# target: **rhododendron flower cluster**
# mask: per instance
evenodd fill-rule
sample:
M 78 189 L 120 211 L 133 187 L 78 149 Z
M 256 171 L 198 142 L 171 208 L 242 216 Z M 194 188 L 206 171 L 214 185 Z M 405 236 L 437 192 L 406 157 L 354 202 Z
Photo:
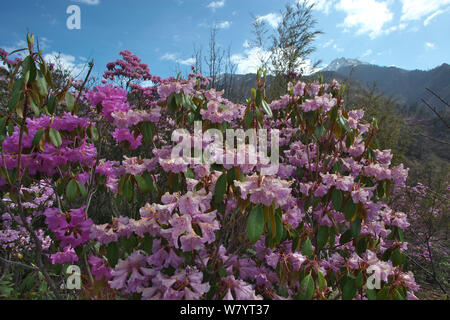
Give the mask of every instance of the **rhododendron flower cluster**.
M 175 78 L 162 79 L 151 75 L 148 67 L 128 51 L 123 51 L 123 60 L 108 64 L 104 84 L 87 91 L 88 117 L 78 118 L 74 108 L 66 112 L 51 113 L 44 103 L 54 96 L 61 100 L 66 96 L 66 106 L 71 106 L 70 91 L 58 96 L 55 90 L 42 90 L 41 80 L 23 79 L 15 81 L 39 81 L 37 95 L 42 96 L 38 117 L 24 109 L 24 120 L 2 139 L 2 189 L 13 203 L 1 224 L 7 228 L 14 219 L 29 231 L 42 215 L 46 228 L 39 231 L 43 244 L 47 235 L 53 239 L 51 246 L 41 245 L 52 264 L 78 263 L 82 268 L 86 288 L 101 288 L 121 298 L 170 299 L 414 299 L 417 288 L 413 275 L 404 270 L 406 244 L 402 233 L 410 226 L 405 213 L 388 206 L 391 189 L 404 187 L 408 172 L 402 165 L 391 166 L 391 150 L 379 150 L 373 139 L 377 128 L 363 120 L 364 110 L 347 111 L 340 83 L 302 82 L 289 83 L 286 94 L 269 104 L 265 95 L 265 81 L 258 76 L 257 87 L 245 104 L 237 104 L 223 98 L 222 93 L 208 87 L 208 78 L 192 73 L 187 79 Z M 202 133 L 211 128 L 225 134 L 227 129 L 279 129 L 279 168 L 265 176 L 266 164 L 218 160 L 212 163 L 190 161 L 192 157 L 173 156 L 172 133 L 177 128 L 192 134 L 196 121 L 202 122 Z M 30 188 L 29 180 L 44 178 L 55 192 L 41 209 L 24 205 L 17 187 Z M 97 219 L 92 200 L 96 193 L 107 195 L 114 205 L 122 201 L 139 210 L 132 212 L 115 210 L 104 219 Z M 138 81 L 151 80 L 153 84 L 139 103 Z M 113 147 L 122 152 L 112 158 L 100 151 Z M 203 139 L 191 149 L 211 147 L 212 140 Z M 0 236 L 15 241 L 19 236 L 6 229 Z M 367 285 L 374 271 L 379 287 Z M 226 147 L 214 143 L 213 147 L 227 155 Z M 117 87 L 119 78 L 128 81 Z M 34 201 L 44 201 L 41 194 Z M 45 272 L 45 264 L 38 267 Z

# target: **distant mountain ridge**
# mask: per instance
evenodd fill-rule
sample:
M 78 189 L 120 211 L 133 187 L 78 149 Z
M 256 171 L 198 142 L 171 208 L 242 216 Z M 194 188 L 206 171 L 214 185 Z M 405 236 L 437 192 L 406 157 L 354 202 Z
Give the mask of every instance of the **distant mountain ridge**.
M 347 67 L 355 67 L 361 65 L 369 65 L 369 63 L 365 62 L 355 59 L 340 58 L 334 60 L 328 65 L 319 71 L 333 71 L 337 72 L 339 69 Z
M 348 79 L 360 83 L 364 87 L 369 87 L 376 83 L 378 89 L 383 93 L 396 99 L 399 104 L 410 106 L 417 103 L 422 104 L 420 99 L 429 97 L 431 95 L 425 90 L 428 88 L 440 95 L 445 101 L 450 101 L 450 65 L 445 63 L 431 70 L 407 70 L 395 67 L 387 67 L 374 65 L 355 59 L 340 58 L 333 61 L 327 66 L 306 78 L 316 78 L 322 75 L 328 81 L 334 79 L 341 81 Z M 244 95 L 248 95 L 252 87 L 256 85 L 256 74 L 247 74 L 245 75 L 234 75 L 234 83 L 233 88 Z M 268 82 L 272 82 L 272 77 L 268 77 Z
M 400 104 L 411 105 L 415 103 L 419 103 L 421 99 L 429 96 L 425 88 L 428 88 L 439 94 L 445 100 L 450 101 L 450 65 L 445 63 L 433 69 L 427 71 L 421 70 L 406 70 L 395 67 L 384 67 L 365 63 L 357 64 L 351 64 L 347 63 L 336 70 L 329 71 L 325 68 L 316 74 L 323 74 L 326 79 L 336 78 L 338 80 L 348 79 L 359 82 L 366 87 L 376 83 L 377 87 L 384 93 L 392 96 L 397 99 Z

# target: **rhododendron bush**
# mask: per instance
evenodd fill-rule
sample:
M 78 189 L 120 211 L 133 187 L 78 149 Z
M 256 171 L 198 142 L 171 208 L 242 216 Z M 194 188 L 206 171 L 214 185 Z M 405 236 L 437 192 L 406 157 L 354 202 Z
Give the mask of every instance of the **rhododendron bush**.
M 39 52 L 34 51 L 33 38 L 29 35 L 29 55 L 21 61 L 9 64 L 11 94 L 7 110 L 0 117 L 2 206 L 0 246 L 10 260 L 28 262 L 48 286 L 48 296 L 60 298 L 67 294 L 63 286 L 66 266 L 77 265 L 82 269 L 81 298 L 204 299 L 413 299 L 418 288 L 412 274 L 403 270 L 407 246 L 402 237 L 408 225 L 405 213 L 395 211 L 386 204 L 391 192 L 404 186 L 408 170 L 391 164 L 392 155 L 389 150 L 379 150 L 374 143 L 378 124 L 363 121 L 363 110 L 346 111 L 342 88 L 338 82 L 290 83 L 285 95 L 269 103 L 265 96 L 265 75 L 258 71 L 257 84 L 246 104 L 236 104 L 222 97 L 223 93 L 208 88 L 208 79 L 199 74 L 191 73 L 187 79 L 154 77 L 139 59 L 127 51 L 121 54 L 124 58 L 108 65 L 103 84 L 92 89 L 74 90 L 70 82 L 63 88 L 53 88 L 49 68 Z M 255 150 L 250 143 L 242 148 L 226 146 L 214 137 L 233 129 L 266 132 L 268 153 L 273 161 L 269 163 L 263 153 L 258 152 L 256 164 L 247 160 Z M 139 215 L 108 213 L 107 222 L 97 218 L 92 202 L 100 192 L 115 199 L 140 205 Z M 106 150 L 119 150 L 120 157 L 105 158 Z M 149 89 L 139 85 L 140 80 L 150 80 L 153 84 Z M 175 148 L 181 145 L 190 152 L 182 156 Z M 181 128 L 184 135 L 171 134 Z M 87 112 L 79 111 L 83 105 L 88 107 Z

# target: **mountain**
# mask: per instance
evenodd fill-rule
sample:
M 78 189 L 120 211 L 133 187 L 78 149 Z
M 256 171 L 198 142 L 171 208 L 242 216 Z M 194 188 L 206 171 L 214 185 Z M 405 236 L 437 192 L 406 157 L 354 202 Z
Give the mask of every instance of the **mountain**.
M 358 82 L 364 87 L 371 87 L 374 83 L 382 94 L 394 97 L 400 105 L 404 105 L 411 106 L 415 104 L 423 105 L 420 99 L 426 99 L 431 96 L 425 88 L 429 88 L 438 94 L 446 101 L 450 101 L 450 65 L 445 63 L 431 70 L 407 70 L 394 67 L 387 67 L 374 65 L 354 59 L 339 58 L 330 63 L 329 65 L 318 72 L 305 78 L 308 79 L 316 79 L 321 75 L 328 81 L 335 79 L 339 81 L 350 80 L 353 82 Z M 250 93 L 251 88 L 256 85 L 256 74 L 247 74 L 245 75 L 234 75 L 233 92 L 240 93 L 231 100 L 242 101 L 242 98 L 247 97 Z M 272 77 L 268 77 L 268 86 L 272 80 Z M 443 105 L 439 104 L 436 106 L 440 109 Z
M 394 67 L 385 67 L 367 64 L 361 64 L 354 66 L 346 65 L 341 67 L 334 71 L 328 71 L 324 69 L 319 72 L 327 79 L 331 79 L 335 78 L 339 80 L 348 79 L 359 82 L 366 87 L 375 83 L 380 91 L 397 99 L 398 103 L 405 105 L 411 105 L 416 103 L 420 103 L 421 99 L 430 96 L 426 89 L 428 88 L 439 94 L 445 100 L 450 101 L 450 65 L 444 63 L 440 66 L 428 71 L 418 70 L 406 70 Z
M 324 67 L 321 71 L 335 71 L 335 72 L 339 71 L 339 69 L 348 67 L 353 68 L 351 67 L 356 67 L 362 65 L 369 65 L 369 63 L 354 59 L 339 58 L 332 61 L 328 66 Z

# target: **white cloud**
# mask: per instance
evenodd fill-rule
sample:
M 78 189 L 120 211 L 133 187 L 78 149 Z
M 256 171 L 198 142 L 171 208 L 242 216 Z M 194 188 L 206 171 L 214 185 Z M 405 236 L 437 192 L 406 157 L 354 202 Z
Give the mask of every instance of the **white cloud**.
M 247 40 L 245 40 L 243 44 L 243 47 L 246 48 L 250 48 L 251 46 L 250 42 Z
M 336 44 L 333 45 L 333 49 L 334 49 L 338 52 L 342 52 L 345 50 L 337 45 L 339 44 L 334 43 Z
M 322 48 L 326 48 L 331 46 L 334 42 L 334 40 L 332 39 L 328 41 L 322 45 Z
M 47 63 L 55 64 L 56 67 L 61 68 L 70 72 L 74 78 L 79 78 L 87 71 L 86 64 L 82 62 L 87 60 L 82 57 L 78 59 L 82 61 L 78 61 L 75 57 L 69 54 L 59 53 L 54 51 L 44 55 L 44 58 Z
M 227 29 L 231 26 L 232 22 L 228 21 L 225 21 L 221 22 L 216 24 L 216 25 L 218 29 Z
M 178 58 L 178 54 L 172 53 L 166 53 L 159 59 L 167 61 L 171 61 L 184 65 L 190 66 L 195 64 L 196 63 L 196 59 L 195 58 L 191 58 L 183 59 Z
M 430 42 L 426 42 L 425 45 L 425 47 L 426 51 L 430 51 L 436 49 L 436 45 L 434 43 Z
M 269 14 L 262 16 L 257 16 L 256 20 L 257 19 L 259 21 L 264 21 L 270 24 L 274 29 L 281 23 L 282 19 L 281 15 L 276 13 L 269 13 Z
M 430 20 L 436 16 L 430 18 L 430 17 L 438 11 L 447 8 L 450 4 L 450 0 L 401 0 L 402 4 L 402 13 L 401 20 L 403 21 L 420 20 L 427 15 Z
M 256 73 L 257 69 L 261 66 L 261 59 L 266 60 L 270 57 L 270 52 L 266 51 L 259 47 L 255 47 L 244 51 L 244 54 L 236 54 L 231 57 L 232 62 L 236 64 L 237 68 L 236 73 L 241 74 Z
M 72 2 L 76 2 L 85 4 L 90 5 L 96 5 L 100 4 L 100 0 L 71 0 Z
M 269 59 L 271 55 L 271 53 L 259 47 L 254 47 L 250 49 L 245 50 L 243 54 L 236 54 L 231 57 L 232 62 L 236 64 L 237 68 L 236 73 L 241 74 L 256 73 L 257 69 L 261 67 L 261 61 L 266 61 L 270 70 L 271 64 Z M 311 74 L 319 70 L 318 68 L 313 69 L 310 59 L 300 60 L 302 70 L 305 75 Z M 301 71 L 300 69 L 296 71 Z
M 446 12 L 448 10 L 438 10 L 426 18 L 424 22 L 424 26 L 426 26 L 435 18 L 439 15 L 440 15 Z
M 364 58 L 369 56 L 372 55 L 373 51 L 372 49 L 369 49 L 367 50 L 363 53 L 361 57 Z
M 207 6 L 209 8 L 214 12 L 217 10 L 215 9 L 221 8 L 225 6 L 225 0 L 217 0 L 219 1 L 214 1 L 210 2 Z
M 355 28 L 357 29 L 356 34 L 358 35 L 367 33 L 372 39 L 382 34 L 385 30 L 383 29 L 385 24 L 389 22 L 393 19 L 393 14 L 390 10 L 386 1 L 368 0 L 341 0 L 335 5 L 335 9 L 346 12 L 346 17 L 343 23 L 339 25 L 347 30 Z
M 335 40 L 332 39 L 328 41 L 321 45 L 322 48 L 327 48 L 331 47 L 332 48 L 338 52 L 341 52 L 346 51 L 338 45 L 335 41 Z
M 331 9 L 335 3 L 335 0 L 310 0 L 309 3 L 314 5 L 313 9 L 319 11 L 321 11 L 327 15 L 329 14 Z M 303 2 L 303 0 L 299 0 L 298 2 Z

